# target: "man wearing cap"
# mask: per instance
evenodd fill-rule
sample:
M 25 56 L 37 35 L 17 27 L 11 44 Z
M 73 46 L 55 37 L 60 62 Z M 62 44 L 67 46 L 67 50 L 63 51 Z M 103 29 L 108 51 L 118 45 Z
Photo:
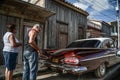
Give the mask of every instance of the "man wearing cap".
M 38 69 L 38 55 L 41 55 L 41 52 L 38 46 L 37 45 L 37 36 L 38 34 L 41 30 L 41 28 L 39 24 L 35 24 L 32 28 L 33 29 L 29 30 L 27 35 L 25 39 L 24 50 L 23 58 L 24 60 L 24 67 L 23 76 L 22 80 L 36 80 L 37 73 Z

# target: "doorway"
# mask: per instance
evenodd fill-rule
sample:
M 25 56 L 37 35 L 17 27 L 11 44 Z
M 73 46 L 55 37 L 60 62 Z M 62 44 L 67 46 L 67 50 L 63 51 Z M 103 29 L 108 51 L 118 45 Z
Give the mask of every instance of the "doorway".
M 26 35 L 27 36 L 28 31 L 32 28 L 34 24 L 38 24 L 42 25 L 38 22 L 24 22 L 24 26 L 23 39 L 25 40 Z M 43 46 L 43 44 L 42 46 L 43 40 L 43 30 L 38 34 L 37 39 L 37 45 L 38 45 L 41 50 Z M 22 42 L 24 43 L 24 41 Z
M 68 42 L 68 24 L 61 22 L 58 21 L 57 24 L 56 28 L 57 26 L 56 30 L 57 28 L 56 32 L 57 30 L 57 40 L 58 48 L 65 48 L 67 46 Z

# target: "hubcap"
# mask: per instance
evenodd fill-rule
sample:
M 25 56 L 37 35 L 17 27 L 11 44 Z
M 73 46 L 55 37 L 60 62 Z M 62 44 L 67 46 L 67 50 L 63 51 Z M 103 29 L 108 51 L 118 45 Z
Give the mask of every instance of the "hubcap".
M 101 75 L 104 75 L 105 73 L 105 69 L 106 71 L 105 66 L 103 63 L 101 66 L 100 64 L 100 69 Z

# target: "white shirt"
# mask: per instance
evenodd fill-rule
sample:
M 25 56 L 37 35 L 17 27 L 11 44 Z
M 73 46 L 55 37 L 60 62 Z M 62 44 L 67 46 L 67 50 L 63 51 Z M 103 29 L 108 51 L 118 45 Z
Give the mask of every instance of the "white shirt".
M 19 47 L 12 47 L 10 41 L 9 40 L 9 36 L 13 34 L 14 33 L 8 32 L 7 31 L 3 37 L 3 40 L 4 44 L 3 51 L 12 52 L 18 53 L 19 49 Z M 17 44 L 19 42 L 17 38 L 15 36 L 15 40 Z

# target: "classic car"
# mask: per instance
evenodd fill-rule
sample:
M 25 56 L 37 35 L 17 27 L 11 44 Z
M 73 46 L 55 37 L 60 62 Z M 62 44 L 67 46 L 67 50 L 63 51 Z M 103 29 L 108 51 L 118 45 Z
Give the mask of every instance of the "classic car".
M 114 41 L 110 38 L 87 38 L 89 39 L 85 39 L 77 40 L 71 43 L 65 48 L 64 49 L 52 50 L 48 49 L 44 50 L 44 56 L 45 54 L 48 58 L 47 60 L 46 58 L 45 65 L 47 65 L 49 67 L 58 71 L 62 71 L 64 73 L 80 74 L 91 71 L 95 71 L 94 72 L 97 78 L 98 77 L 103 77 L 106 73 L 106 69 L 111 66 L 119 62 L 120 62 L 120 58 L 116 56 L 116 54 L 118 51 L 118 49 L 114 47 Z

